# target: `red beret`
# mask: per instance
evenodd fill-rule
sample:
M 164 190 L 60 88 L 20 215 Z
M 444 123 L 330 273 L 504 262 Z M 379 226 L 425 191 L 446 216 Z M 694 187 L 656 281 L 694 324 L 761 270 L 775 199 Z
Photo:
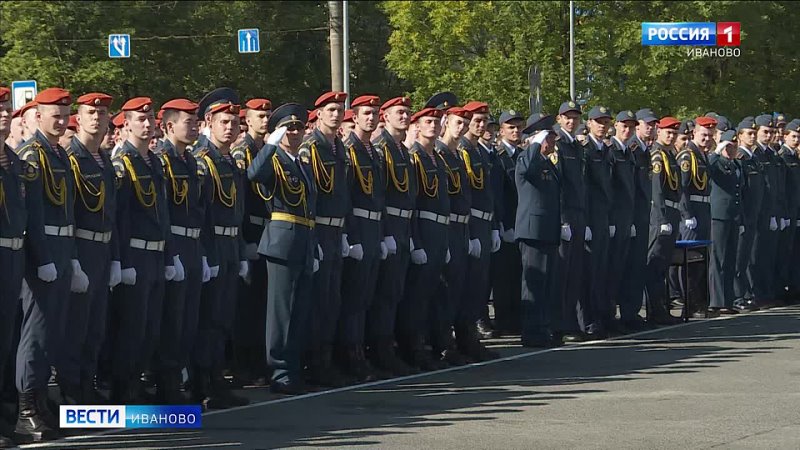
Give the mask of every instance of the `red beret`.
M 75 114 L 71 114 L 73 115 L 70 115 L 68 123 L 67 128 L 74 131 L 77 131 L 78 124 L 77 119 L 77 115 Z
M 463 109 L 470 112 L 474 114 L 489 114 L 489 106 L 487 103 L 476 101 L 471 101 L 464 105 Z
M 413 123 L 423 117 L 432 117 L 441 118 L 443 114 L 443 111 L 436 108 L 425 108 L 419 111 L 412 116 L 409 123 Z
M 703 127 L 710 128 L 715 128 L 717 125 L 717 120 L 711 117 L 699 117 L 695 119 L 695 124 Z
M 113 97 L 107 94 L 97 92 L 99 93 L 91 93 L 85 94 L 81 96 L 77 99 L 76 103 L 80 105 L 97 106 L 103 106 L 107 107 L 110 106 L 113 100 Z
M 240 120 L 244 120 L 246 116 L 247 109 L 241 109 L 239 112 L 239 116 Z
M 46 105 L 71 105 L 72 99 L 69 92 L 61 88 L 47 88 L 37 94 L 34 100 L 37 104 Z
M 155 122 L 156 123 L 156 127 L 160 128 L 162 123 L 162 120 L 159 118 L 157 118 Z
M 410 98 L 406 97 L 395 97 L 385 102 L 380 108 L 381 112 L 393 106 L 402 106 L 411 107 L 411 102 Z
M 359 97 L 358 97 L 351 102 L 351 107 L 362 106 L 380 106 L 380 99 L 378 96 L 370 95 L 364 95 Z
M 124 113 L 120 112 L 113 116 L 112 121 L 111 121 L 113 126 L 119 128 L 123 126 L 124 124 Z
M 226 112 L 231 114 L 238 115 L 241 109 L 240 105 L 228 102 L 223 103 L 219 103 L 210 105 L 207 109 L 205 114 L 213 114 L 221 112 Z
M 670 116 L 667 116 L 660 119 L 658 123 L 658 128 L 669 128 L 677 130 L 681 123 L 678 119 Z
M 21 117 L 21 109 L 17 109 L 12 112 L 12 119 L 15 118 Z
M 187 99 L 181 98 L 170 100 L 163 104 L 160 109 L 158 118 L 162 118 L 164 111 L 169 109 L 174 110 L 186 112 L 190 113 L 195 114 L 199 105 Z
M 137 97 L 130 99 L 124 103 L 121 109 L 123 111 L 128 111 L 147 112 L 152 109 L 152 100 L 148 97 Z
M 314 104 L 315 108 L 319 108 L 327 104 L 332 102 L 341 103 L 346 102 L 347 94 L 343 92 L 327 92 L 319 97 Z
M 465 109 L 466 108 L 458 107 L 452 107 L 448 109 L 447 108 L 446 113 L 449 115 L 454 115 L 467 119 L 471 119 L 473 114 L 472 112 Z
M 342 122 L 354 122 L 354 117 L 353 110 L 351 109 L 346 109 L 343 116 Z
M 27 110 L 28 110 L 37 106 L 38 105 L 36 101 L 32 100 L 24 105 L 18 110 L 18 114 L 19 116 L 23 116 Z
M 385 119 L 383 111 L 379 111 L 379 123 L 381 123 L 385 122 Z
M 10 97 L 11 91 L 9 88 L 5 87 L 0 87 L 0 102 L 5 102 L 10 100 Z
M 317 114 L 316 110 L 312 110 L 308 112 L 308 119 L 307 123 L 311 123 L 316 121 L 318 117 L 317 118 Z
M 260 110 L 272 110 L 272 105 L 270 100 L 261 98 L 256 98 L 250 100 L 246 102 L 245 106 L 249 109 Z

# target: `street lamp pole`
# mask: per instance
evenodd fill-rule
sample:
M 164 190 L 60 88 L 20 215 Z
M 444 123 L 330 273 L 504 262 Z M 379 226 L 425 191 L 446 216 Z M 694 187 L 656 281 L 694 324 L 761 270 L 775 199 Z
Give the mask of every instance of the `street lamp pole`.
M 570 10 L 569 25 L 570 41 L 569 39 L 570 53 L 570 96 L 571 100 L 575 101 L 575 78 L 574 55 L 574 5 L 573 0 L 570 0 L 569 5 Z

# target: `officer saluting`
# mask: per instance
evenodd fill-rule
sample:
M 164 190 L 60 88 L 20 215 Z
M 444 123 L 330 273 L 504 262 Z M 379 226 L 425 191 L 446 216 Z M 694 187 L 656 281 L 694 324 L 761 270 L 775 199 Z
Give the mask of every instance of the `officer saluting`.
M 117 229 L 119 233 L 122 284 L 119 298 L 114 301 L 119 321 L 113 348 L 113 379 L 111 401 L 119 404 L 134 403 L 139 390 L 138 376 L 150 361 L 159 336 L 160 331 L 165 279 L 170 281 L 176 274 L 175 257 L 165 250 L 169 234 L 169 211 L 165 196 L 165 180 L 161 161 L 148 147 L 154 131 L 155 123 L 151 98 L 137 97 L 129 100 L 121 107 L 128 135 L 113 163 L 120 185 L 117 197 Z
M 63 398 L 66 403 L 79 404 L 97 404 L 99 398 L 94 388 L 94 381 L 100 348 L 104 338 L 109 288 L 118 285 L 121 280 L 121 271 L 118 234 L 116 230 L 116 179 L 114 167 L 108 154 L 100 150 L 100 144 L 105 137 L 109 119 L 108 109 L 113 97 L 102 93 L 90 93 L 77 98 L 78 109 L 77 118 L 80 127 L 67 149 L 76 186 L 75 217 L 76 224 L 75 241 L 78 258 L 88 277 L 89 284 L 86 293 L 73 293 L 69 302 L 64 351 L 64 356 L 57 368 Z
M 16 363 L 16 380 L 19 393 L 19 415 L 14 436 L 19 443 L 50 439 L 58 436 L 56 418 L 46 405 L 47 386 L 51 373 L 50 367 L 58 365 L 63 354 L 64 335 L 71 287 L 78 291 L 86 291 L 88 281 L 77 260 L 74 245 L 74 180 L 66 152 L 58 144 L 58 138 L 65 133 L 72 100 L 68 91 L 58 88 L 48 88 L 35 97 L 38 128 L 33 137 L 21 145 L 19 156 L 40 173 L 42 184 L 28 184 L 26 195 L 42 198 L 41 215 L 33 212 L 29 217 L 34 234 L 28 236 L 28 260 L 26 266 L 26 280 L 33 295 L 23 297 L 23 319 Z
M 231 336 L 236 313 L 237 301 L 230 301 L 237 298 L 238 286 L 238 277 L 247 278 L 249 267 L 244 254 L 245 246 L 240 227 L 243 221 L 245 173 L 229 152 L 238 131 L 238 115 L 240 107 L 237 94 L 231 88 L 219 88 L 210 92 L 199 102 L 198 115 L 204 118 L 210 129 L 208 139 L 199 142 L 193 150 L 195 156 L 208 172 L 214 194 L 207 209 L 206 216 L 216 244 L 216 251 L 210 253 L 217 258 L 208 264 L 212 267 L 219 266 L 217 275 L 204 286 L 201 298 L 197 338 L 194 350 L 195 380 L 192 385 L 196 402 L 206 399 L 208 408 L 216 409 L 243 405 L 249 403 L 247 399 L 233 394 L 222 373 L 225 360 L 225 350 L 227 341 Z
M 275 393 L 300 394 L 304 392 L 302 353 L 305 349 L 305 342 L 312 299 L 312 273 L 320 268 L 315 233 L 316 188 L 310 164 L 302 161 L 299 154 L 307 113 L 303 106 L 289 102 L 276 108 L 269 120 L 268 128 L 271 134 L 268 142 L 253 160 L 247 171 L 249 180 L 262 184 L 271 203 L 272 216 L 262 236 L 258 251 L 266 257 L 269 276 L 266 322 L 267 335 L 266 339 L 267 361 L 273 370 L 271 388 Z

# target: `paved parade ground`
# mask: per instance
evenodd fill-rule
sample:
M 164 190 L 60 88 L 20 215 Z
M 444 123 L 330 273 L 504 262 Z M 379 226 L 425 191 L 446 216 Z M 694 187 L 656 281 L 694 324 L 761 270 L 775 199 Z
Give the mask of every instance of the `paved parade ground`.
M 487 363 L 292 398 L 271 396 L 265 389 L 244 390 L 258 404 L 204 415 L 202 431 L 140 431 L 75 438 L 23 448 L 146 449 L 233 448 L 327 448 L 331 447 L 432 449 L 571 448 L 589 449 L 696 448 L 798 448 L 800 444 L 800 357 L 800 308 L 792 307 L 680 325 L 616 339 L 556 349 L 531 352 L 508 341 L 492 341 L 506 359 Z

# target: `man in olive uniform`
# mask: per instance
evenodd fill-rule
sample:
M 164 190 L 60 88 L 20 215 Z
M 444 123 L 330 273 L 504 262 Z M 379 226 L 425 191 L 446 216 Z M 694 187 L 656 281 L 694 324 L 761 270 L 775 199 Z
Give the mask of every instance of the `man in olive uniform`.
M 105 135 L 109 120 L 108 108 L 112 101 L 112 97 L 102 93 L 90 93 L 77 98 L 78 109 L 77 120 L 80 126 L 67 149 L 76 184 L 75 220 L 76 224 L 75 241 L 78 258 L 88 277 L 89 284 L 86 293 L 73 293 L 69 302 L 63 359 L 57 369 L 64 403 L 81 404 L 97 404 L 99 398 L 94 388 L 94 378 L 96 373 L 100 347 L 105 337 L 105 328 L 109 287 L 114 287 L 121 282 L 121 273 L 118 234 L 116 230 L 116 174 L 109 155 L 99 149 Z
M 550 156 L 555 150 L 555 133 L 552 129 L 555 120 L 554 116 L 543 116 L 526 127 L 525 132 L 533 136 L 531 145 L 518 156 L 515 178 L 519 200 L 515 224 L 515 236 L 519 243 L 522 265 L 522 345 L 528 347 L 544 347 L 561 345 L 561 339 L 552 334 L 551 323 L 553 312 L 557 311 L 560 296 L 555 284 L 557 274 L 555 268 L 561 232 L 560 192 L 561 186 L 560 176 Z
M 408 274 L 405 304 L 398 313 L 397 334 L 400 353 L 407 363 L 423 370 L 435 370 L 447 367 L 446 363 L 434 358 L 425 348 L 425 339 L 430 329 L 429 316 L 430 302 L 439 300 L 436 288 L 445 264 L 449 261 L 448 232 L 450 205 L 448 190 L 448 177 L 443 159 L 435 150 L 435 143 L 440 134 L 442 111 L 434 108 L 425 108 L 411 116 L 411 123 L 416 123 L 419 131 L 418 139 L 410 150 L 419 182 L 415 211 L 412 218 L 411 267 Z
M 627 261 L 631 243 L 631 233 L 634 219 L 636 190 L 635 179 L 636 173 L 635 169 L 636 161 L 632 151 L 628 147 L 628 143 L 633 135 L 637 122 L 635 114 L 631 111 L 622 111 L 617 114 L 614 126 L 615 134 L 611 139 L 610 152 L 610 158 L 612 162 L 612 172 L 611 181 L 613 193 L 610 221 L 610 225 L 615 226 L 615 235 L 611 239 L 609 247 L 609 270 L 608 275 L 609 285 L 610 313 L 609 322 L 612 328 L 616 328 L 620 331 L 628 331 L 621 322 L 615 320 L 617 304 L 624 305 L 624 301 L 621 297 L 628 281 Z
M 757 309 L 753 294 L 753 281 L 751 275 L 750 264 L 754 241 L 767 187 L 764 169 L 753 153 L 756 143 L 756 134 L 759 127 L 753 117 L 746 117 L 737 125 L 737 138 L 739 145 L 738 157 L 745 179 L 742 195 L 744 226 L 740 232 L 739 241 L 737 245 L 737 257 L 734 289 L 736 298 L 733 306 L 740 311 L 752 311 Z
M 394 346 L 396 319 L 399 311 L 408 308 L 408 303 L 404 301 L 406 285 L 406 275 L 410 261 L 411 220 L 415 205 L 417 185 L 416 176 L 409 152 L 403 143 L 409 125 L 411 114 L 411 100 L 406 97 L 396 97 L 384 103 L 381 107 L 386 123 L 381 135 L 372 144 L 381 154 L 385 172 L 383 178 L 385 185 L 385 213 L 383 217 L 383 239 L 388 249 L 395 248 L 380 265 L 376 296 L 367 315 L 367 330 L 370 361 L 378 368 L 401 376 L 410 374 L 414 370 L 397 357 Z
M 50 439 L 58 436 L 56 418 L 46 405 L 48 383 L 51 373 L 51 366 L 57 366 L 61 359 L 71 290 L 84 291 L 88 286 L 88 281 L 77 259 L 74 244 L 74 180 L 67 154 L 58 144 L 58 139 L 66 129 L 72 99 L 68 91 L 58 88 L 48 88 L 39 93 L 34 100 L 37 104 L 35 116 L 38 127 L 32 138 L 25 142 L 19 150 L 20 158 L 37 170 L 41 177 L 41 184 L 25 186 L 33 188 L 25 194 L 42 198 L 41 214 L 30 214 L 29 219 L 35 232 L 33 236 L 27 236 L 27 261 L 25 278 L 33 296 L 23 296 L 23 319 L 19 344 L 17 350 L 16 381 L 19 394 L 19 411 L 14 440 L 22 443 Z
M 800 264 L 800 236 L 797 231 L 800 226 L 800 159 L 797 152 L 800 145 L 800 119 L 794 119 L 786 125 L 783 134 L 783 143 L 780 149 L 779 154 L 786 166 L 786 196 L 787 214 L 790 221 L 789 225 L 782 233 L 779 245 L 783 256 L 778 262 L 779 287 L 785 287 L 785 291 L 781 292 L 785 303 L 797 298 L 800 293 L 800 278 L 796 269 Z
M 349 244 L 344 233 L 345 219 L 351 208 L 347 178 L 347 154 L 338 132 L 344 112 L 344 104 L 347 94 L 340 92 L 329 92 L 320 96 L 315 102 L 315 110 L 318 118 L 316 126 L 300 148 L 300 155 L 311 162 L 313 180 L 316 184 L 317 196 L 315 231 L 321 250 L 320 270 L 314 275 L 314 287 L 309 344 L 309 365 L 313 367 L 311 381 L 320 384 L 331 384 L 337 376 L 328 381 L 319 379 L 316 375 L 337 370 L 331 368 L 336 329 L 341 310 L 341 283 L 343 260 L 349 253 Z
M 710 236 L 712 242 L 709 267 L 710 299 L 709 303 L 711 311 L 725 315 L 736 314 L 733 304 L 735 299 L 734 284 L 737 245 L 742 225 L 742 191 L 744 184 L 744 175 L 736 158 L 738 150 L 736 144 L 736 134 L 732 129 L 720 135 L 720 141 L 713 152 L 708 157 L 708 176 L 711 185 L 710 190 L 711 217 Z M 698 124 L 702 124 L 698 118 Z
M 33 216 L 41 213 L 41 178 L 38 168 L 22 160 L 5 141 L 9 134 L 11 118 L 11 90 L 0 86 L 0 196 L 3 200 L 0 204 L 0 265 L 4 268 L 0 272 L 0 387 L 5 387 L 5 377 L 8 372 L 7 364 L 13 357 L 14 330 L 18 325 L 16 321 L 20 307 L 20 294 L 25 273 L 25 251 L 23 245 L 25 240 L 46 239 L 40 217 L 37 221 Z M 11 438 L 13 434 L 13 426 L 0 418 L 0 448 L 11 448 L 15 445 Z M 46 439 L 55 437 L 57 433 L 52 429 L 39 428 L 40 438 Z M 32 194 L 39 192 L 38 196 Z
M 229 384 L 222 373 L 226 359 L 225 351 L 227 341 L 231 338 L 236 315 L 237 295 L 239 283 L 238 278 L 247 278 L 249 267 L 245 254 L 245 244 L 241 231 L 244 215 L 245 173 L 229 152 L 238 131 L 238 95 L 230 88 L 218 88 L 205 96 L 199 103 L 198 116 L 202 115 L 210 129 L 209 137 L 193 149 L 194 155 L 207 169 L 214 194 L 206 213 L 216 246 L 215 260 L 208 264 L 212 267 L 219 266 L 218 274 L 202 288 L 197 337 L 194 350 L 195 379 L 192 384 L 195 401 L 206 401 L 208 408 L 221 409 L 248 404 L 248 399 L 232 394 Z
M 585 298 L 584 325 L 586 334 L 593 339 L 603 339 L 609 330 L 611 313 L 609 293 L 607 284 L 609 256 L 609 243 L 617 228 L 609 222 L 611 209 L 613 202 L 612 173 L 612 162 L 609 148 L 604 140 L 611 121 L 610 110 L 603 106 L 596 106 L 589 111 L 587 126 L 590 132 L 584 148 L 586 166 L 587 226 L 584 231 L 587 251 L 584 260 L 583 294 Z
M 573 101 L 563 102 L 559 109 L 556 148 L 550 157 L 557 169 L 561 183 L 561 231 L 559 247 L 559 264 L 556 265 L 557 281 L 556 287 L 560 295 L 559 312 L 553 319 L 553 330 L 560 335 L 563 343 L 584 341 L 579 322 L 579 309 L 582 321 L 585 307 L 581 290 L 583 281 L 583 265 L 586 222 L 585 159 L 583 147 L 573 136 L 581 120 L 581 110 L 579 105 Z
M 169 404 L 181 404 L 185 402 L 179 391 L 182 367 L 187 366 L 197 331 L 202 284 L 211 279 L 211 269 L 208 264 L 208 260 L 216 261 L 216 246 L 213 232 L 207 219 L 206 210 L 211 200 L 213 186 L 205 165 L 200 165 L 187 149 L 197 138 L 197 104 L 187 99 L 173 99 L 161 106 L 166 136 L 160 158 L 165 172 L 166 198 L 170 213 L 170 251 L 178 256 L 184 269 L 183 278 L 179 274 L 166 284 L 160 340 L 157 355 L 157 400 Z
M 352 113 L 355 126 L 352 132 L 343 137 L 350 167 L 347 178 L 349 193 L 353 207 L 347 216 L 345 230 L 349 249 L 348 256 L 344 261 L 342 288 L 342 305 L 338 323 L 337 342 L 341 350 L 340 361 L 346 372 L 360 381 L 371 379 L 383 374 L 376 373 L 366 360 L 365 349 L 365 326 L 374 326 L 366 322 L 367 312 L 374 299 L 380 261 L 385 260 L 389 252 L 397 252 L 396 243 L 388 246 L 384 240 L 381 222 L 384 209 L 386 184 L 380 155 L 369 140 L 377 125 L 380 99 L 373 95 L 364 95 L 354 99 L 352 103 Z
M 315 235 L 316 184 L 308 159 L 304 162 L 299 154 L 308 113 L 303 106 L 289 102 L 275 109 L 268 122 L 269 140 L 252 161 L 246 172 L 250 181 L 262 184 L 271 202 L 271 219 L 264 230 L 258 251 L 266 257 L 269 276 L 266 321 L 267 363 L 273 369 L 270 389 L 274 392 L 294 395 L 305 393 L 302 358 L 308 333 L 309 316 L 312 306 L 312 285 L 313 273 L 319 270 L 319 253 Z
M 656 324 L 674 324 L 681 320 L 670 315 L 665 297 L 665 281 L 677 238 L 680 218 L 679 206 L 680 196 L 680 184 L 679 171 L 673 148 L 680 121 L 668 116 L 661 119 L 658 124 L 657 139 L 651 150 L 652 178 L 652 202 L 650 226 L 650 243 L 646 271 L 648 314 L 648 320 Z
M 258 245 L 269 218 L 269 198 L 266 194 L 265 187 L 257 183 L 247 182 L 244 188 L 245 211 L 242 227 L 243 238 L 245 242 L 245 257 L 249 263 L 249 283 L 245 282 L 240 287 L 240 306 L 237 312 L 237 321 L 234 334 L 234 341 L 237 375 L 247 381 L 260 384 L 260 378 L 265 376 L 266 365 L 264 344 L 266 312 L 266 297 L 268 278 L 266 274 L 266 259 L 257 252 Z M 242 143 L 231 150 L 231 154 L 237 162 L 238 166 L 246 169 L 264 145 L 264 139 L 268 132 L 267 124 L 272 112 L 272 105 L 270 100 L 263 98 L 255 98 L 246 102 L 245 116 L 246 128 Z

